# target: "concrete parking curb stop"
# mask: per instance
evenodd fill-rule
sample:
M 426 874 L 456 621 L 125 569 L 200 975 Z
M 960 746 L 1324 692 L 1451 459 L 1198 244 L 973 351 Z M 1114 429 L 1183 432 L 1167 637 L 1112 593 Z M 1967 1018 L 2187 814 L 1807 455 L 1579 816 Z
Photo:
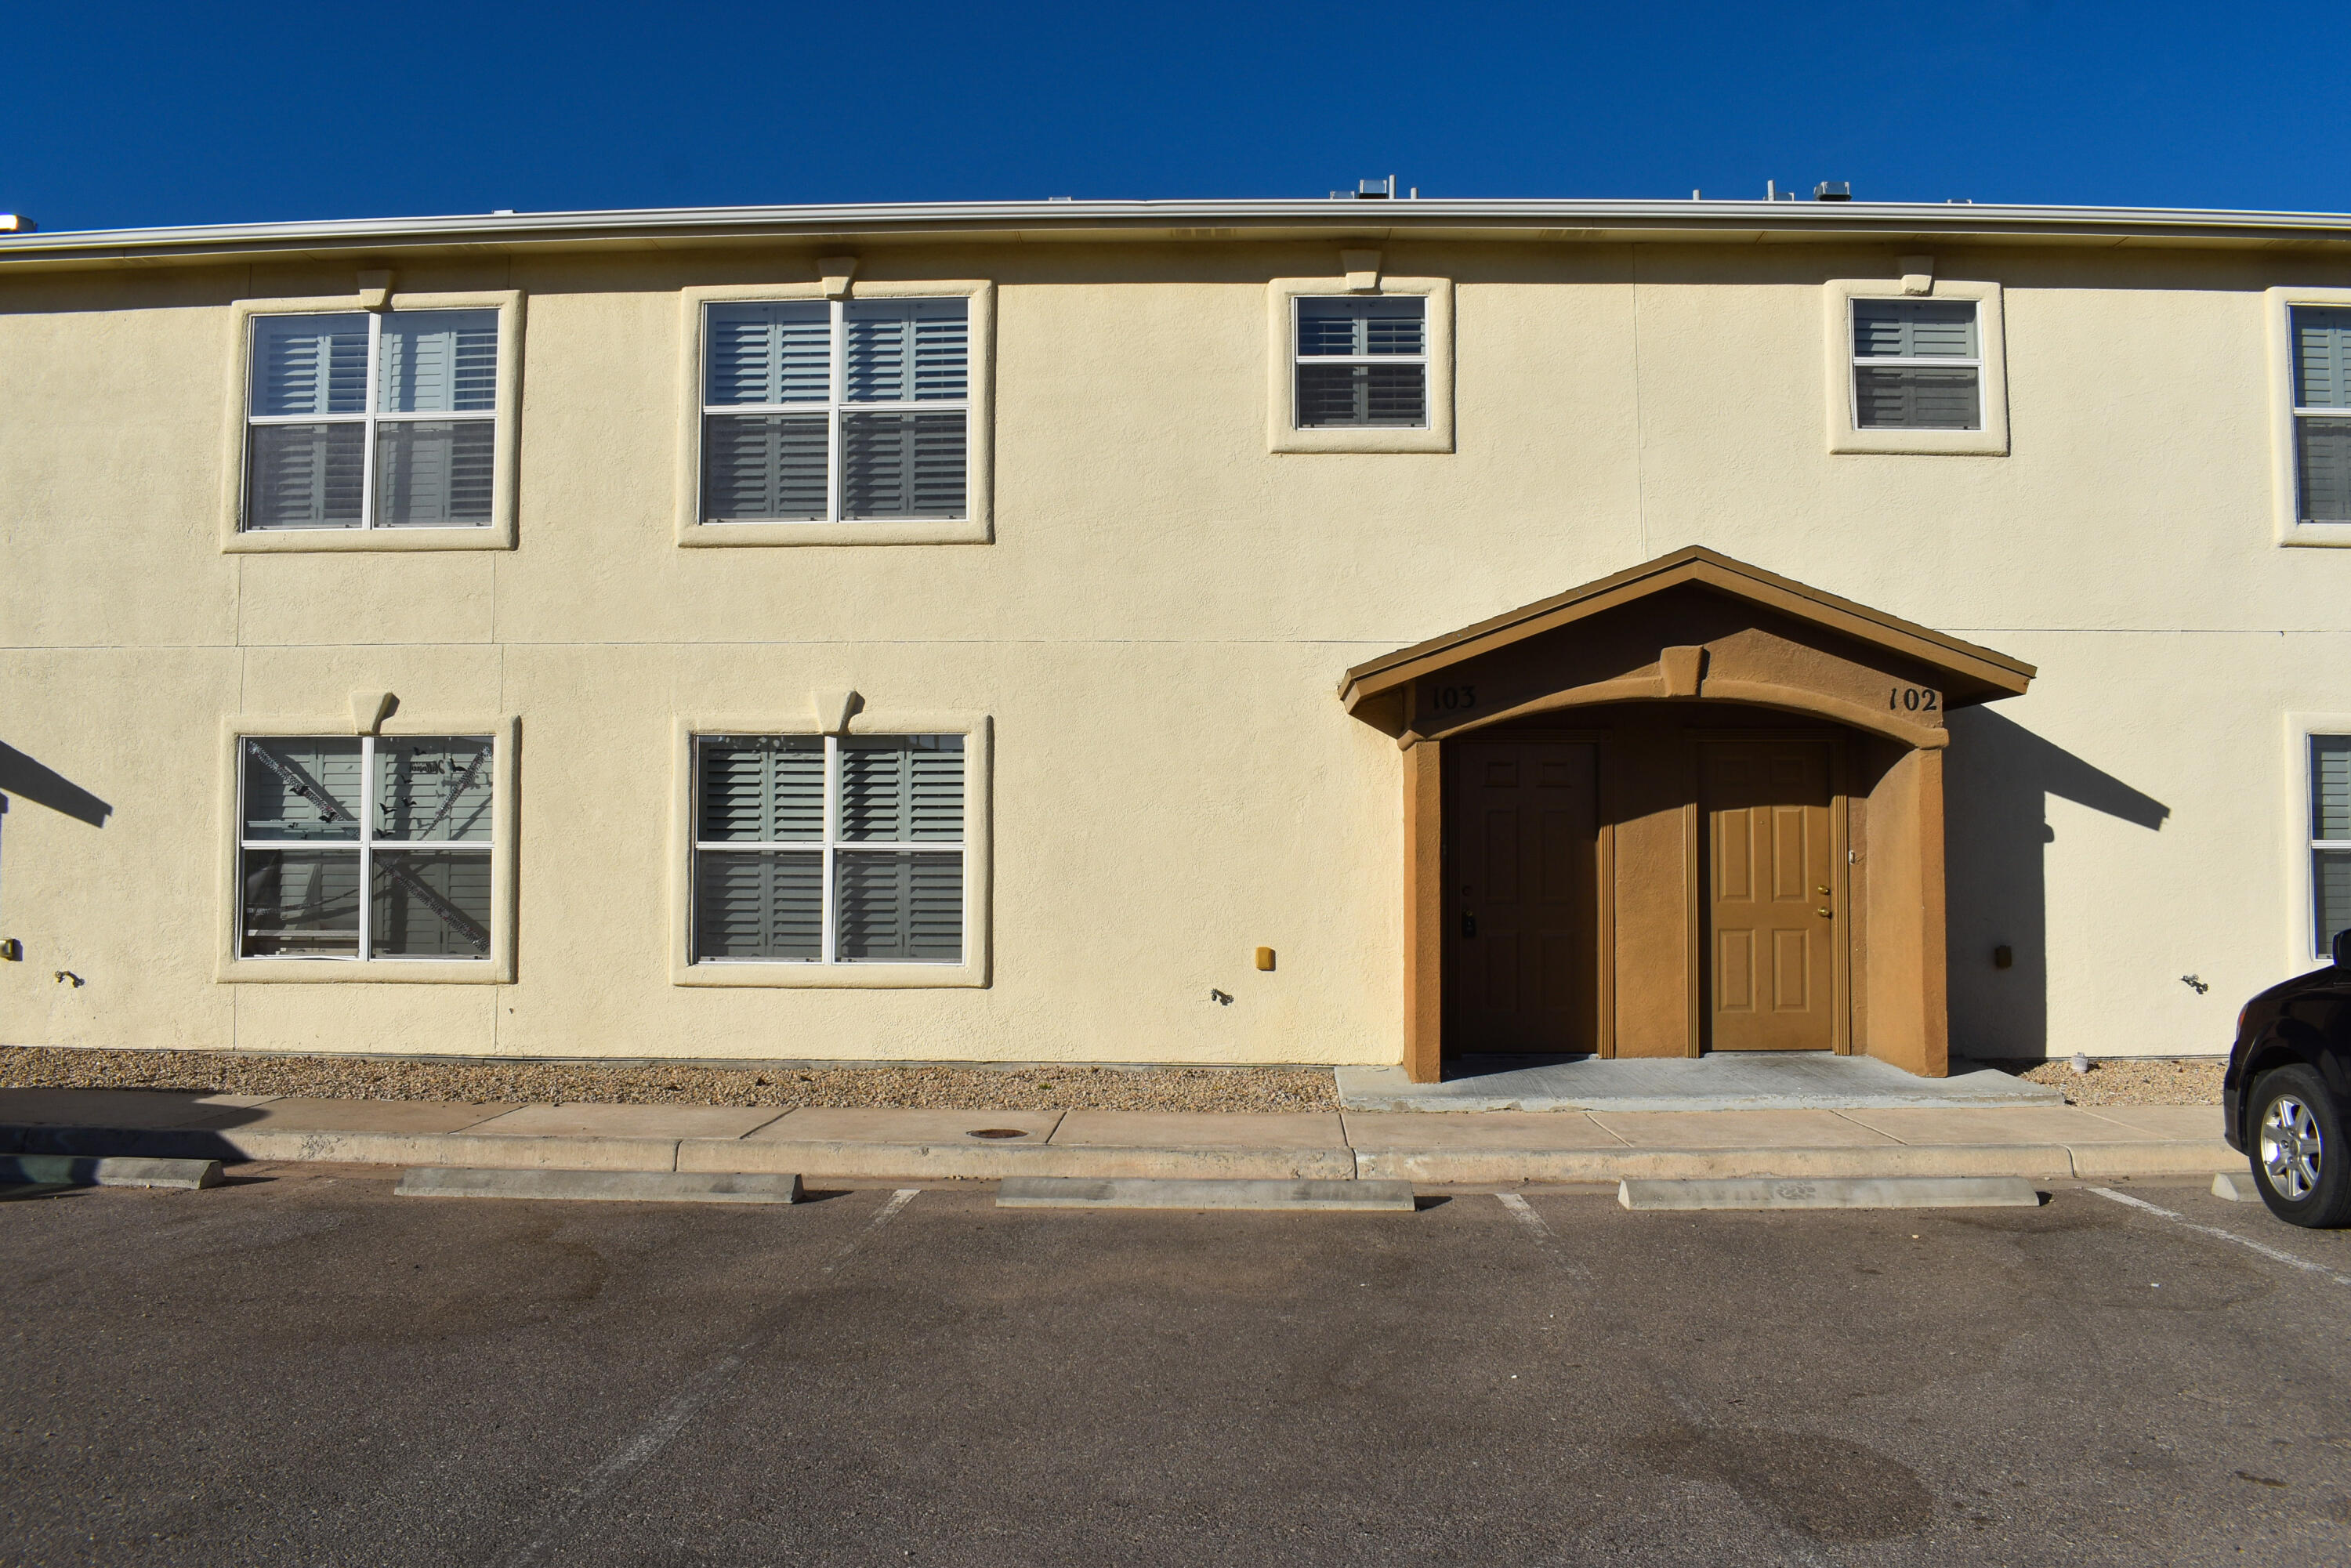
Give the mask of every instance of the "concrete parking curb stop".
M 460 1169 L 424 1167 L 407 1170 L 394 1191 L 398 1196 L 557 1199 L 601 1201 L 790 1204 L 801 1199 L 801 1179 L 791 1174 L 716 1174 L 542 1169 Z
M 216 1159 L 104 1157 L 68 1155 L 15 1154 L 0 1155 L 0 1184 L 81 1186 L 125 1186 L 193 1190 L 216 1186 L 224 1180 L 221 1162 Z

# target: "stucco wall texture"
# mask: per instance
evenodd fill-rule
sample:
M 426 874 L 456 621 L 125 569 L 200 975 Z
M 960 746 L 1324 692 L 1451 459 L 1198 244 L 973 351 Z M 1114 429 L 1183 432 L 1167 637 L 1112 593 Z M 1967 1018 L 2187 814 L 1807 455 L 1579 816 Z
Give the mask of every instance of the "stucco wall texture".
M 2030 695 L 1953 716 L 1948 775 L 1951 1050 L 1978 1056 L 2220 1051 L 2242 997 L 2310 964 L 2297 714 L 2351 712 L 2351 553 L 2276 542 L 2267 288 L 2351 283 L 2351 267 L 2319 255 L 2221 249 L 1946 246 L 1936 276 L 2002 285 L 2011 452 L 2001 456 L 1832 455 L 1823 430 L 1823 283 L 1899 275 L 1896 246 L 1391 242 L 1384 270 L 1455 282 L 1456 451 L 1431 455 L 1268 452 L 1268 280 L 1335 275 L 1335 243 L 873 243 L 392 262 L 398 293 L 517 288 L 524 298 L 517 529 L 513 550 L 227 554 L 221 546 L 237 300 L 351 293 L 352 264 L 195 266 L 0 276 L 0 743 L 110 807 L 96 824 L 15 792 L 0 826 L 0 936 L 22 940 L 23 962 L 0 964 L 0 1039 L 13 1043 L 568 1056 L 1396 1062 L 1403 1043 L 1403 754 L 1333 695 L 1348 665 L 1694 543 L 2037 664 Z M 878 709 L 985 713 L 995 733 L 988 984 L 963 989 L 710 989 L 670 983 L 674 715 L 695 711 L 805 717 L 812 690 L 844 686 Z M 992 543 L 684 549 L 675 541 L 683 287 L 802 281 L 847 247 L 863 279 L 990 278 L 995 283 Z M 219 980 L 226 720 L 311 714 L 346 734 L 357 690 L 394 691 L 404 712 L 515 715 L 519 726 L 516 977 L 511 985 Z

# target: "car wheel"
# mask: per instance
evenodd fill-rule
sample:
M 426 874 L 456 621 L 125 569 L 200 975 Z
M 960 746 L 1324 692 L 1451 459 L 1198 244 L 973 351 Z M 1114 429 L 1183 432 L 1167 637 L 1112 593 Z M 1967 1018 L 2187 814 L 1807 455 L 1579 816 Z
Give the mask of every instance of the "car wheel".
M 2315 1070 L 2296 1064 L 2265 1074 L 2255 1086 L 2247 1145 L 2252 1171 L 2265 1205 L 2279 1218 L 2296 1226 L 2336 1228 L 2351 1222 L 2351 1147 L 2346 1147 L 2343 1113 Z

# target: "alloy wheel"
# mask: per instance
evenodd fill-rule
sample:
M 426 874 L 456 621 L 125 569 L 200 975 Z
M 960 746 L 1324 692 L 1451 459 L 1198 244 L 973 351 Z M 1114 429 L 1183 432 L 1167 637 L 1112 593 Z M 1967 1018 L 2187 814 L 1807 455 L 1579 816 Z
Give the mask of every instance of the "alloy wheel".
M 2299 1097 L 2283 1093 L 2271 1103 L 2260 1130 L 2259 1155 L 2265 1176 L 2273 1189 L 2290 1201 L 2298 1202 L 2307 1197 L 2319 1181 L 2324 1141 L 2315 1117 Z

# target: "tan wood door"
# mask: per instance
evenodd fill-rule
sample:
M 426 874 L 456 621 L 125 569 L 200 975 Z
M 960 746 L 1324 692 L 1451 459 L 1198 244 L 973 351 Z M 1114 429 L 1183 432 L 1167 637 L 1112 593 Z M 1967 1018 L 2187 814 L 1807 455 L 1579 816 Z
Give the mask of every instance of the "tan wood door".
M 1792 740 L 1709 744 L 1701 748 L 1701 804 L 1706 828 L 1705 975 L 1709 1048 L 1725 1051 L 1829 1051 L 1836 1045 L 1836 943 L 1842 939 L 1843 914 L 1835 907 L 1829 745 Z
M 1597 1019 L 1597 762 L 1593 745 L 1542 741 L 1447 742 L 1444 871 L 1447 903 L 1444 1048 L 1448 1054 L 1484 1052 L 1585 1053 L 1594 1051 Z

